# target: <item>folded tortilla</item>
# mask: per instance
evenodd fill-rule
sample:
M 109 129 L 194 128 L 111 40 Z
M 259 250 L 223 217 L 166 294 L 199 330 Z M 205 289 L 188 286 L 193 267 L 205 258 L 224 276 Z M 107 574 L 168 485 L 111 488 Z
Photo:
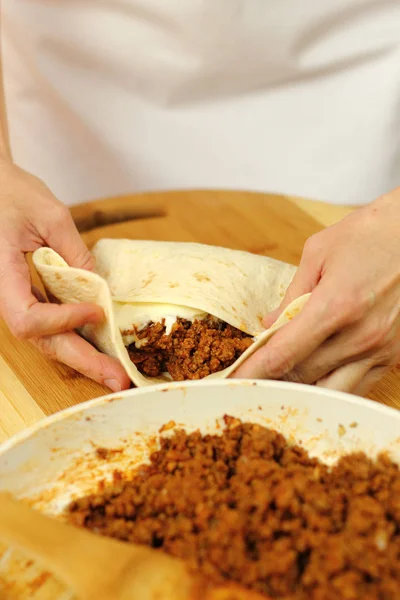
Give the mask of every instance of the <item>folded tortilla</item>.
M 81 334 L 101 351 L 120 360 L 132 382 L 138 387 L 170 381 L 169 376 L 151 377 L 144 376 L 131 361 L 122 336 L 122 332 L 140 326 L 146 321 L 191 316 L 193 321 L 197 314 L 209 314 L 252 336 L 255 341 L 230 367 L 212 374 L 206 378 L 226 378 L 258 348 L 266 343 L 275 332 L 303 309 L 309 294 L 297 299 L 289 306 L 270 329 L 265 330 L 262 324 L 263 317 L 279 305 L 296 270 L 294 266 L 266 257 L 224 248 L 192 243 L 102 239 L 92 249 L 96 264 L 96 273 L 71 267 L 51 248 L 40 248 L 33 253 L 33 261 L 46 289 L 62 303 L 90 302 L 100 305 L 105 313 L 105 321 L 100 325 L 87 325 L 81 329 Z

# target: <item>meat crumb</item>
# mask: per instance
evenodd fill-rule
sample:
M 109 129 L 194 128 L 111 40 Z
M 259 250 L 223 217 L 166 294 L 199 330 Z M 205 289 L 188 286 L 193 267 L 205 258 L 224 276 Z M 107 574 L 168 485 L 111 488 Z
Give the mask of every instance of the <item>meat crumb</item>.
M 161 426 L 160 430 L 159 428 L 159 433 L 162 433 L 169 430 L 170 430 L 177 426 L 176 425 L 175 421 L 172 420 L 167 423 Z
M 166 334 L 165 322 L 152 323 L 140 331 L 132 330 L 124 334 L 135 333 L 141 343 L 138 349 L 135 344 L 128 345 L 128 352 L 131 360 L 141 373 L 149 377 L 158 377 L 167 371 L 174 381 L 198 380 L 231 366 L 254 341 L 251 336 L 220 320 L 208 315 L 207 319 L 191 321 L 179 317 L 173 326 L 170 334 Z
M 68 518 L 71 523 L 120 540 L 147 545 L 184 559 L 192 570 L 202 574 L 210 585 L 216 586 L 230 581 L 262 594 L 269 600 L 399 600 L 400 594 L 400 467 L 383 454 L 373 461 L 363 453 L 346 455 L 330 468 L 297 445 L 290 445 L 281 434 L 257 424 L 244 423 L 225 415 L 225 428 L 220 435 L 203 435 L 198 431 L 189 434 L 182 430 L 175 430 L 171 437 L 160 438 L 160 448 L 151 455 L 149 464 L 141 465 L 136 471 L 100 488 L 98 493 L 75 501 L 69 507 Z

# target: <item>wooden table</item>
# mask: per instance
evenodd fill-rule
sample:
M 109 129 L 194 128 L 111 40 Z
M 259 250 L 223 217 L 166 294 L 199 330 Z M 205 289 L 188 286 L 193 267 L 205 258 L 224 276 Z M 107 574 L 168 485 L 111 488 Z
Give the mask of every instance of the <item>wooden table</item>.
M 295 264 L 299 262 L 304 242 L 310 235 L 335 222 L 350 212 L 349 208 L 328 206 L 320 203 L 269 195 L 229 192 L 185 192 L 134 196 L 93 202 L 72 208 L 73 216 L 86 242 L 91 246 L 101 237 L 130 237 L 144 239 L 191 241 L 220 245 L 267 255 Z M 103 394 L 108 390 L 62 365 L 46 360 L 30 344 L 13 340 L 4 323 L 0 322 L 0 442 L 41 418 L 57 411 Z M 376 400 L 400 408 L 400 371 L 396 370 L 382 381 L 370 396 Z

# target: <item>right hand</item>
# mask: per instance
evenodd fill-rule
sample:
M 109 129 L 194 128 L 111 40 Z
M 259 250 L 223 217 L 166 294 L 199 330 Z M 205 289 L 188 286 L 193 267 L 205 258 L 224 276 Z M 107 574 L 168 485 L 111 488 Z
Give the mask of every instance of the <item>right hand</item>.
M 57 200 L 43 182 L 29 174 L 5 159 L 0 160 L 0 314 L 16 338 L 30 341 L 48 357 L 61 362 L 115 391 L 128 388 L 130 381 L 119 361 L 101 353 L 73 331 L 87 323 L 100 323 L 105 316 L 101 307 L 93 304 L 52 304 L 39 301 L 40 295 L 32 289 L 29 268 L 25 259 L 25 253 L 32 252 L 42 246 L 50 247 L 60 254 L 70 266 L 93 270 L 93 258 L 78 233 L 68 208 Z

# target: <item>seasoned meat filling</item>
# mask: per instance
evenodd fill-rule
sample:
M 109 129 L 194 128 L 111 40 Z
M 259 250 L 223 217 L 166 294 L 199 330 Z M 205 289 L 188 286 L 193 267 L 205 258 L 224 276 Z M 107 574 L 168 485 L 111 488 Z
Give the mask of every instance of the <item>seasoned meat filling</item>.
M 361 453 L 345 456 L 332 469 L 311 457 L 299 446 L 290 447 L 282 435 L 258 425 L 244 424 L 226 416 L 227 429 L 219 436 L 179 431 L 161 442 L 161 449 L 152 455 L 150 464 L 142 467 L 128 481 L 116 473 L 113 487 L 101 486 L 98 494 L 73 502 L 68 518 L 75 524 L 118 539 L 149 545 L 186 560 L 190 567 L 206 576 L 209 582 L 216 585 L 227 580 L 233 580 L 252 590 L 264 593 L 267 599 L 299 600 L 399 600 L 400 594 L 400 468 L 383 455 L 374 462 Z
M 134 343 L 128 347 L 129 356 L 142 374 L 152 377 L 160 376 L 164 372 L 168 372 L 175 381 L 201 379 L 213 373 L 220 371 L 234 363 L 237 359 L 253 342 L 250 336 L 224 322 L 209 317 L 204 320 L 197 320 L 193 322 L 179 318 L 173 326 L 170 334 L 166 334 L 164 323 L 153 323 L 141 330 L 134 332 L 139 340 L 143 341 L 138 349 Z

